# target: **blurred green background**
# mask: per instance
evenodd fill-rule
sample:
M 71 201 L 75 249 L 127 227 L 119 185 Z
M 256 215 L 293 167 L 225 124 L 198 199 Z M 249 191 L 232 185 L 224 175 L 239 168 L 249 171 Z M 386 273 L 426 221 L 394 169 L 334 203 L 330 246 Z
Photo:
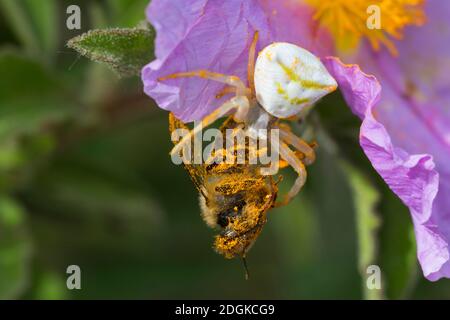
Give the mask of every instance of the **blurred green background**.
M 167 114 L 142 93 L 142 86 L 139 78 L 121 79 L 103 65 L 91 62 L 64 46 L 67 40 L 90 29 L 110 27 L 133 27 L 143 20 L 147 0 L 71 1 L 41 0 L 0 0 L 0 298 L 9 299 L 190 298 L 311 299 L 450 298 L 450 283 L 447 279 L 434 283 L 424 280 L 416 261 L 414 239 L 408 211 L 376 175 L 357 144 L 359 121 L 350 113 L 338 93 L 325 98 L 299 129 L 307 137 L 317 140 L 320 146 L 316 163 L 310 167 L 307 185 L 289 206 L 272 211 L 265 229 L 247 257 L 252 278 L 246 282 L 240 260 L 225 260 L 211 249 L 214 231 L 207 228 L 200 217 L 196 191 L 184 169 L 171 163 L 168 153 L 171 147 L 167 126 Z M 378 264 L 382 271 L 382 290 L 368 290 L 366 286 L 366 266 Z M 66 267 L 79 264 L 82 272 L 82 290 L 66 289 Z M 82 15 L 82 30 L 68 30 L 66 8 L 71 4 L 80 5 Z M 286 190 L 294 176 L 287 168 L 283 185 Z

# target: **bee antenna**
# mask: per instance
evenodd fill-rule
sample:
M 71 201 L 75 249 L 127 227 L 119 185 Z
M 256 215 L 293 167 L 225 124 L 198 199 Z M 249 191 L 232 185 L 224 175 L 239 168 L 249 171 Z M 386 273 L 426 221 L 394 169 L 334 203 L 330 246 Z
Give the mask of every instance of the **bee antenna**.
M 277 185 L 283 181 L 284 177 L 281 175 L 279 175 L 277 179 L 277 181 L 275 181 L 276 186 Z
M 243 265 L 245 273 L 245 280 L 248 280 L 249 278 L 249 272 L 245 256 L 241 256 L 241 258 Z

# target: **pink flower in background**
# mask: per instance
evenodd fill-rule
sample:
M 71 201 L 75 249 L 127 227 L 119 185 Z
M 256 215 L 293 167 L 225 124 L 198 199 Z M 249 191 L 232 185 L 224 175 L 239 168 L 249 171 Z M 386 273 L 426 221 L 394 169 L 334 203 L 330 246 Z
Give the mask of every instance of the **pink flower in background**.
M 248 48 L 255 30 L 260 32 L 259 50 L 274 41 L 286 41 L 299 45 L 321 57 L 328 70 L 335 78 L 351 110 L 362 119 L 360 144 L 373 166 L 389 186 L 409 208 L 413 219 L 418 247 L 418 257 L 425 276 L 431 280 L 450 276 L 450 161 L 450 74 L 444 70 L 450 70 L 450 33 L 449 28 L 450 4 L 429 0 L 425 12 L 430 22 L 422 26 L 424 19 L 420 0 L 380 1 L 382 8 L 388 8 L 390 13 L 386 18 L 386 32 L 375 30 L 371 33 L 335 19 L 330 13 L 353 4 L 355 9 L 364 8 L 365 0 L 352 1 L 246 0 L 153 0 L 147 9 L 147 17 L 157 31 L 156 48 L 156 59 L 143 68 L 142 77 L 145 92 L 155 100 L 161 108 L 172 111 L 179 118 L 187 122 L 200 119 L 212 112 L 230 96 L 217 99 L 216 95 L 224 86 L 204 79 L 189 78 L 158 82 L 158 78 L 172 73 L 202 69 L 233 75 L 246 79 Z M 357 65 L 347 65 L 330 55 L 336 55 L 350 62 L 357 63 L 366 71 L 374 74 L 377 78 L 364 74 Z

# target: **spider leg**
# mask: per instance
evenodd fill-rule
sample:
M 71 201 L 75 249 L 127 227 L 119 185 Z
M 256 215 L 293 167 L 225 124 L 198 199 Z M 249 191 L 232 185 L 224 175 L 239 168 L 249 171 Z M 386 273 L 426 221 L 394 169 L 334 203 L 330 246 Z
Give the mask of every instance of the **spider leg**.
M 215 81 L 223 83 L 236 88 L 237 95 L 248 95 L 249 89 L 245 85 L 240 79 L 239 77 L 235 76 L 231 76 L 213 72 L 206 70 L 199 70 L 195 71 L 175 73 L 167 76 L 161 77 L 157 80 L 164 81 L 169 79 L 173 79 L 187 77 L 198 77 Z
M 254 34 L 252 42 L 249 49 L 249 54 L 247 72 L 248 81 L 249 87 L 253 95 L 255 92 L 254 78 L 255 64 L 256 47 L 258 40 L 259 34 L 257 30 Z
M 232 94 L 230 93 L 236 94 L 237 91 L 236 87 L 226 86 L 223 89 L 216 94 L 216 99 L 219 99 L 228 94 Z
M 189 133 L 189 134 L 184 136 L 179 143 L 174 146 L 170 153 L 172 155 L 179 153 L 183 149 L 184 145 L 191 142 L 191 138 L 197 134 L 205 127 L 210 125 L 220 118 L 224 116 L 234 109 L 236 110 L 234 116 L 236 118 L 242 114 L 246 114 L 248 110 L 249 106 L 248 99 L 244 96 L 238 96 L 232 98 L 224 103 L 210 114 L 202 119 L 201 123 L 194 127 Z
M 303 163 L 296 155 L 285 143 L 281 143 L 279 148 L 280 156 L 283 159 L 297 172 L 298 176 L 296 180 L 288 193 L 282 201 L 276 204 L 277 207 L 287 205 L 292 199 L 292 198 L 296 196 L 303 186 L 306 181 L 307 175 L 306 169 Z
M 306 165 L 308 165 L 312 164 L 315 160 L 315 152 L 313 148 L 306 142 L 302 139 L 297 136 L 293 133 L 287 128 L 283 126 L 279 127 L 280 138 L 288 144 L 292 145 L 294 148 L 304 154 L 305 158 L 304 160 L 303 160 Z

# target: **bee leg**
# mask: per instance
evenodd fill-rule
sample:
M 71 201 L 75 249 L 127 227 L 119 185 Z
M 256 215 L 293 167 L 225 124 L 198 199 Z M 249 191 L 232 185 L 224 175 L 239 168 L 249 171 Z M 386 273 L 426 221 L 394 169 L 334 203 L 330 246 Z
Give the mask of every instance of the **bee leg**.
M 307 175 L 306 169 L 303 163 L 296 155 L 285 143 L 281 143 L 279 149 L 280 155 L 282 159 L 283 159 L 297 172 L 298 176 L 296 180 L 288 193 L 282 201 L 276 204 L 277 207 L 285 205 L 289 203 L 292 199 L 301 189 L 306 181 Z
M 206 70 L 196 70 L 198 71 L 184 72 L 176 73 L 166 76 L 158 78 L 159 81 L 164 81 L 164 80 L 180 78 L 187 77 L 198 77 L 215 81 L 223 83 L 236 88 L 236 95 L 239 96 L 243 95 L 247 96 L 250 94 L 249 90 L 238 76 L 231 76 L 213 72 Z
M 256 92 L 255 91 L 254 78 L 255 63 L 256 47 L 258 40 L 259 33 L 256 31 L 253 36 L 252 42 L 249 49 L 249 54 L 247 72 L 248 81 L 249 87 L 252 93 Z
M 170 153 L 172 155 L 179 153 L 183 148 L 186 143 L 191 143 L 191 138 L 200 132 L 204 127 L 208 126 L 213 123 L 218 119 L 228 114 L 231 110 L 236 110 L 234 117 L 242 116 L 242 114 L 246 113 L 249 107 L 249 103 L 247 97 L 238 96 L 233 98 L 232 98 L 220 106 L 220 107 L 204 118 L 202 119 L 201 123 L 193 128 L 188 134 L 184 136 L 178 144 L 176 144 Z
M 313 148 L 306 142 L 302 139 L 298 137 L 288 129 L 280 126 L 279 128 L 280 138 L 288 144 L 291 145 L 297 150 L 304 154 L 305 157 L 303 161 L 307 165 L 308 165 L 312 164 L 315 160 L 315 152 Z

